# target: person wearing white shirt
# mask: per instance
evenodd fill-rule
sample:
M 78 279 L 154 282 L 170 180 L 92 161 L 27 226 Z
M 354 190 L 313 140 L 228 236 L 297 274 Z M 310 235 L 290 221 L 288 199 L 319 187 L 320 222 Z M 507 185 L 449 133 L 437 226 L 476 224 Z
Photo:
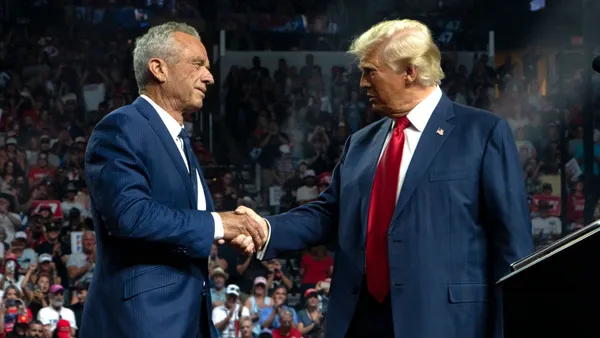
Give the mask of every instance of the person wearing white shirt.
M 64 306 L 64 288 L 59 284 L 54 284 L 49 289 L 50 306 L 42 308 L 38 313 L 37 318 L 44 326 L 52 331 L 54 331 L 59 320 L 63 319 L 69 322 L 74 334 L 77 328 L 74 312 Z
M 533 241 L 522 167 L 509 123 L 489 112 L 455 103 L 439 87 L 444 75 L 441 65 L 441 55 L 429 29 L 422 22 L 406 19 L 382 21 L 354 40 L 349 52 L 357 58 L 362 75 L 359 86 L 367 91 L 372 109 L 383 117 L 348 137 L 339 162 L 333 172 L 331 183 L 316 200 L 279 215 L 262 218 L 246 207 L 239 207 L 236 212 L 252 215 L 268 233 L 266 246 L 258 251 L 258 259 L 271 259 L 288 251 L 296 251 L 335 241 L 336 254 L 326 321 L 325 336 L 353 338 L 375 337 L 412 338 L 447 337 L 450 329 L 452 337 L 471 338 L 502 335 L 502 304 L 494 282 L 509 272 L 511 263 L 533 253 Z
M 225 304 L 215 307 L 212 312 L 212 320 L 216 328 L 221 334 L 220 338 L 236 338 L 236 324 L 240 318 L 251 316 L 250 315 L 249 309 L 239 303 L 240 288 L 234 284 L 229 284 L 226 289 L 226 300 Z
M 184 117 L 199 111 L 209 86 L 214 82 L 206 49 L 195 29 L 184 23 L 169 22 L 153 27 L 136 41 L 133 53 L 133 67 L 140 95 L 132 104 L 117 108 L 96 124 L 87 144 L 85 159 L 85 174 L 91 202 L 91 211 L 96 233 L 96 250 L 87 256 L 85 264 L 95 267 L 82 318 L 81 336 L 87 338 L 126 337 L 130 338 L 173 337 L 209 338 L 215 330 L 211 323 L 208 260 L 213 244 L 218 240 L 240 247 L 245 241 L 247 254 L 253 252 L 255 243 L 260 246 L 267 239 L 260 225 L 250 217 L 229 212 L 216 212 L 208 187 L 191 145 L 190 136 L 184 128 Z

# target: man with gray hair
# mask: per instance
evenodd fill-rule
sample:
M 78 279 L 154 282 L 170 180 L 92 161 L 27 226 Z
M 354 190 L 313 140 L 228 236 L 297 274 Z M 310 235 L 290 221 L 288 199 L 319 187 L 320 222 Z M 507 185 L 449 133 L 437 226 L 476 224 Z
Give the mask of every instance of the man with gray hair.
M 217 337 L 210 319 L 212 307 L 209 289 L 208 259 L 214 241 L 221 241 L 244 247 L 248 254 L 259 248 L 265 239 L 259 224 L 247 216 L 228 212 L 216 213 L 204 177 L 191 148 L 189 136 L 183 127 L 184 115 L 196 112 L 202 107 L 208 86 L 214 83 L 206 50 L 194 28 L 182 23 L 169 22 L 152 28 L 136 41 L 133 57 L 134 70 L 140 96 L 133 104 L 118 109 L 109 114 L 95 127 L 88 144 L 85 159 L 86 180 L 90 191 L 97 243 L 96 265 L 82 320 L 81 337 L 90 338 Z
M 302 338 L 303 336 L 301 332 L 294 326 L 293 317 L 294 319 L 294 313 L 290 310 L 286 308 L 281 308 L 279 314 L 280 326 L 273 330 L 273 338 L 281 338 L 285 337 L 290 338 Z
M 440 64 L 441 54 L 425 24 L 412 20 L 390 20 L 375 25 L 353 42 L 349 52 L 357 57 L 362 74 L 360 85 L 366 91 L 373 109 L 385 118 L 353 134 L 347 140 L 340 162 L 334 170 L 331 183 L 318 199 L 281 215 L 261 219 L 248 208 L 241 207 L 236 211 L 252 215 L 270 233 L 264 258 L 270 259 L 286 251 L 303 249 L 328 242 L 334 236 L 338 243 L 326 321 L 325 337 L 466 338 L 502 337 L 502 307 L 494 282 L 510 271 L 510 264 L 532 252 L 533 245 L 523 174 L 513 136 L 507 122 L 488 112 L 454 103 L 438 87 L 444 75 Z

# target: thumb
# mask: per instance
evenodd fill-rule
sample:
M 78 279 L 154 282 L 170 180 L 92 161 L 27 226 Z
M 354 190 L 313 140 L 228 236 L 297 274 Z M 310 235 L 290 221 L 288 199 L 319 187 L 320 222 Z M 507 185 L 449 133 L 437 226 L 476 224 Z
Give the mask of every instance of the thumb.
M 224 239 L 220 239 L 216 242 L 218 242 L 218 244 L 222 245 L 223 243 L 224 245 L 225 241 Z
M 239 206 L 235 211 L 236 214 L 246 214 L 248 210 L 245 206 Z

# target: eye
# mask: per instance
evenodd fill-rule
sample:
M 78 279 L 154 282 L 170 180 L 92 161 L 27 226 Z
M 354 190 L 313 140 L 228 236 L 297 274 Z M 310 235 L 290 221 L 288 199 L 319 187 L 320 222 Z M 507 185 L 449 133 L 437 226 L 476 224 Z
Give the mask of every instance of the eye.
M 375 71 L 374 69 L 368 68 L 364 68 L 363 71 L 364 75 L 369 76 L 369 77 L 373 75 Z

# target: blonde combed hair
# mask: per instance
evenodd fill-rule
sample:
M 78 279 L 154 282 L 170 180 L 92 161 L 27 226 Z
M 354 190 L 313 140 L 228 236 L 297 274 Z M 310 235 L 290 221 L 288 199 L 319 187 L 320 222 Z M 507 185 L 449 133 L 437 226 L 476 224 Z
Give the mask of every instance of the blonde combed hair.
M 428 27 L 419 21 L 407 19 L 397 19 L 378 23 L 365 32 L 353 41 L 348 52 L 360 60 L 374 49 L 383 47 L 382 54 L 385 61 L 394 71 L 399 71 L 400 67 L 408 65 L 416 67 L 418 71 L 416 81 L 423 86 L 430 86 L 439 85 L 444 76 L 441 66 L 441 52 L 433 40 L 431 32 Z

